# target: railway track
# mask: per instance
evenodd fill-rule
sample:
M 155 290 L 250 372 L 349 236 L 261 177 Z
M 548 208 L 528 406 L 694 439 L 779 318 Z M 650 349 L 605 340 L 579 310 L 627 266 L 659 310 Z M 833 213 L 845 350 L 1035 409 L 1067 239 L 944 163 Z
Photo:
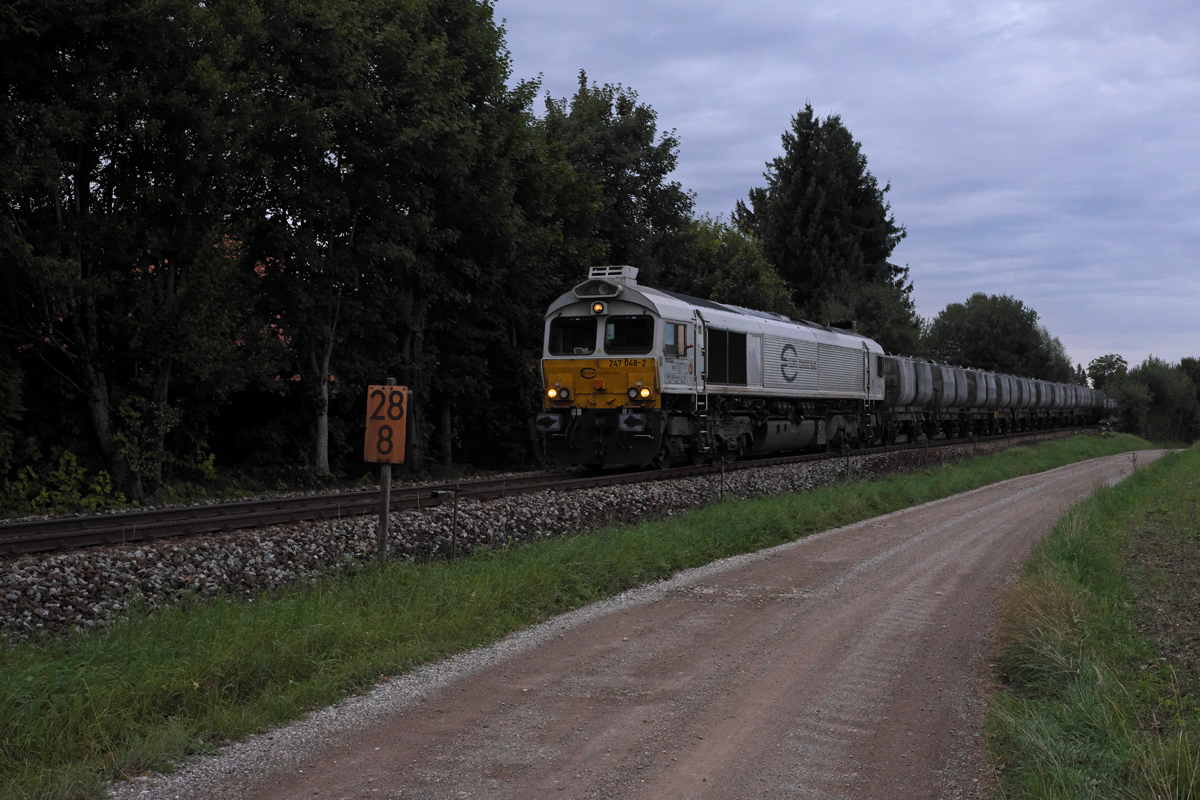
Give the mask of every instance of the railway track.
M 63 549 L 134 542 L 143 540 L 227 531 L 303 521 L 345 517 L 378 513 L 381 493 L 377 490 L 342 492 L 297 497 L 266 499 L 97 515 L 47 519 L 0 524 L 0 556 Z M 942 439 L 839 452 L 798 455 L 680 467 L 654 471 L 623 471 L 586 475 L 563 473 L 514 478 L 487 479 L 404 488 L 393 487 L 390 502 L 391 511 L 437 506 L 456 497 L 485 500 L 551 489 L 562 491 L 704 475 L 763 467 L 890 452 L 926 449 L 1008 439 L 1021 439 L 1051 434 L 1076 433 L 1091 429 L 1063 429 L 968 439 Z

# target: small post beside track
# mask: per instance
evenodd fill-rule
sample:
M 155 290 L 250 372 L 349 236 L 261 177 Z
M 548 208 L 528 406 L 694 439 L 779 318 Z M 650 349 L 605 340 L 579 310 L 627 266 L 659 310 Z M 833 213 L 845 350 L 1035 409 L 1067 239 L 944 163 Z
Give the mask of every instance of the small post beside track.
M 381 559 L 386 558 L 390 523 L 390 498 L 392 478 L 390 463 L 382 463 L 380 469 L 380 480 L 381 500 L 379 514 L 380 515 L 377 532 L 377 558 Z M 386 385 L 395 386 L 395 378 L 388 377 Z
M 390 510 L 391 464 L 381 464 L 380 473 L 380 498 L 379 519 L 377 533 L 377 558 L 382 559 L 387 556 L 387 542 L 389 534 Z

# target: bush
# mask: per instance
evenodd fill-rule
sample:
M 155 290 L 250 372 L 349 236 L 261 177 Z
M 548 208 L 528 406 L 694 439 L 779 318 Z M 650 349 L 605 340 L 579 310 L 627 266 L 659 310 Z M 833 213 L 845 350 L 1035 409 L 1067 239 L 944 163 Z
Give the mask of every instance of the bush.
M 57 460 L 47 464 L 41 473 L 28 465 L 21 468 L 12 479 L 4 479 L 0 489 L 0 511 L 11 514 L 30 513 L 42 513 L 59 510 L 92 512 L 125 504 L 128 499 L 117 491 L 112 477 L 103 470 L 90 477 L 88 471 L 70 451 L 62 450 L 57 453 Z

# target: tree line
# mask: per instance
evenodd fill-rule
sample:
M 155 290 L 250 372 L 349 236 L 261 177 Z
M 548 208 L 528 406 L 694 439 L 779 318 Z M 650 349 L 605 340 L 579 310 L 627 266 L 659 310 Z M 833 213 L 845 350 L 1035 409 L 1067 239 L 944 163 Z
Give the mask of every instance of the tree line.
M 1061 345 L 1018 300 L 977 295 L 925 323 L 915 313 L 908 270 L 888 260 L 904 234 L 854 138 L 835 114 L 822 119 L 807 105 L 797 113 L 764 179 L 725 219 L 696 215 L 693 195 L 672 179 L 681 142 L 629 88 L 580 79 L 572 98 L 541 97 L 537 81 L 513 81 L 503 31 L 485 0 L 129 0 L 17 0 L 0 17 L 0 193 L 4 202 L 0 236 L 0 504 L 13 508 L 47 505 L 60 496 L 149 498 L 173 481 L 212 479 L 217 468 L 293 483 L 336 472 L 359 475 L 364 386 L 390 375 L 413 389 L 407 466 L 417 472 L 458 460 L 485 467 L 538 463 L 541 449 L 531 423 L 539 404 L 543 309 L 596 264 L 634 264 L 646 283 L 694 295 L 823 321 L 853 319 L 887 349 L 1057 380 L 1072 368 Z M 980 317 L 1012 318 L 1014 345 L 1002 353 Z
M 1094 387 L 1103 391 L 1118 402 L 1120 409 L 1119 421 L 1127 429 L 1154 441 L 1184 443 L 1200 439 L 1200 359 L 1185 357 L 1175 364 L 1152 355 L 1131 369 L 1124 358 L 1117 354 L 1109 354 L 1090 361 L 1087 372 Z

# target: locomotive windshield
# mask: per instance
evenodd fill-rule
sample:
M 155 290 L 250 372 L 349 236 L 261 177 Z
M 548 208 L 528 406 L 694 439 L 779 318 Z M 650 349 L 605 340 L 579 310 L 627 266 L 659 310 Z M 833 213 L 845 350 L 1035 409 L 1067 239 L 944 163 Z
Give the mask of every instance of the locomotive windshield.
M 591 317 L 565 317 L 561 316 L 553 319 L 550 324 L 548 350 L 553 355 L 590 355 L 595 351 L 597 320 Z
M 654 318 L 644 315 L 637 316 L 613 316 L 608 318 L 605 330 L 604 351 L 610 355 L 643 354 L 651 352 L 654 341 Z

